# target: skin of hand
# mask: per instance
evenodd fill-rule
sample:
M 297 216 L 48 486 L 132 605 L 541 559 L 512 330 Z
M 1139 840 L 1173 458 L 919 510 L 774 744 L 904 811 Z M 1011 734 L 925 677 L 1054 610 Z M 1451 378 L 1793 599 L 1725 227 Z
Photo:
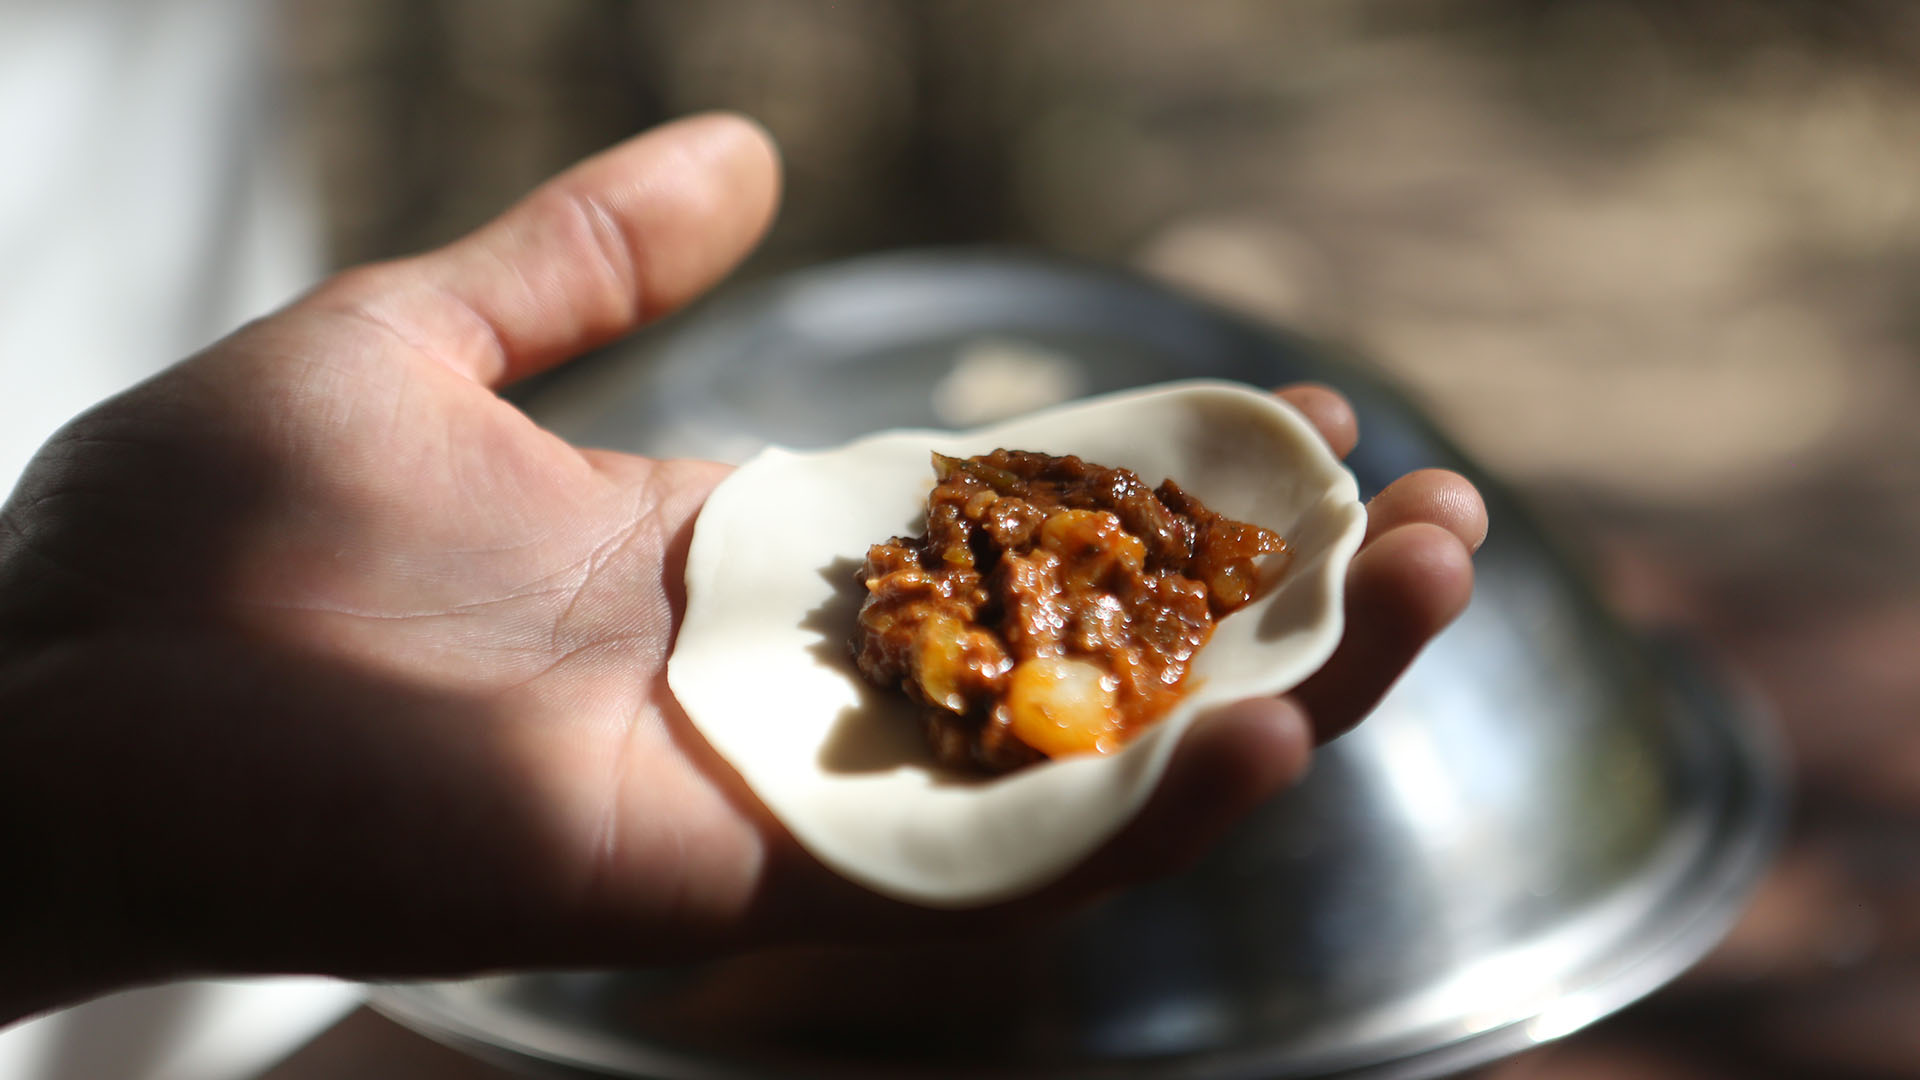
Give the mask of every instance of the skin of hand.
M 1302 774 L 1312 747 L 1359 720 L 1427 640 L 1465 606 L 1486 517 L 1476 492 L 1452 473 L 1412 473 L 1373 500 L 1367 542 L 1349 573 L 1348 633 L 1327 668 L 1289 697 L 1237 704 L 1196 724 L 1144 812 L 1080 869 L 1038 896 L 977 913 L 932 912 L 879 898 L 832 875 L 802 852 L 692 730 L 664 684 L 692 519 L 726 467 L 580 450 L 539 429 L 493 391 L 629 331 L 706 289 L 747 252 L 773 218 L 779 162 L 761 129 L 732 116 L 701 116 L 661 127 L 574 167 L 474 234 L 434 253 L 356 269 L 75 420 L 43 449 L 0 516 L 0 840 L 13 883 L 0 898 L 0 1021 L 129 983 L 200 973 L 321 972 L 363 977 L 449 974 L 507 966 L 616 965 L 688 958 L 780 939 L 935 934 L 1039 917 L 1142 877 L 1178 869 L 1242 814 Z M 1352 410 L 1332 390 L 1284 390 L 1343 455 L 1356 440 Z

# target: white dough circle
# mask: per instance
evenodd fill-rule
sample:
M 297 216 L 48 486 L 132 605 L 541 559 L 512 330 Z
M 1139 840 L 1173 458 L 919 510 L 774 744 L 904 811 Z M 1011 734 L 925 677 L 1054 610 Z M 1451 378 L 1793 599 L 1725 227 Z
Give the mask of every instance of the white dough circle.
M 669 683 L 695 726 L 805 848 L 837 873 L 885 895 L 933 907 L 971 907 L 1013 898 L 1056 880 L 1101 845 L 1138 811 L 1161 777 L 1178 738 L 1198 714 L 1224 703 L 1288 690 L 1326 661 L 1342 634 L 1342 584 L 1367 523 L 1355 481 L 1304 417 L 1272 395 L 1232 383 L 1194 380 L 1085 400 L 968 432 L 891 431 L 819 452 L 766 448 L 718 485 L 698 517 L 687 565 L 687 609 L 669 665 Z M 901 692 L 871 687 L 858 673 L 848 652 L 864 590 L 857 575 L 870 544 L 923 531 L 933 452 L 964 458 L 1001 448 L 1035 451 L 1130 469 L 1150 486 L 1170 477 L 1214 511 L 1280 532 L 1294 553 L 1251 605 L 1223 619 L 1190 671 L 1190 693 L 1171 712 L 1116 753 L 1059 758 L 994 778 L 963 773 L 934 763 L 914 707 Z

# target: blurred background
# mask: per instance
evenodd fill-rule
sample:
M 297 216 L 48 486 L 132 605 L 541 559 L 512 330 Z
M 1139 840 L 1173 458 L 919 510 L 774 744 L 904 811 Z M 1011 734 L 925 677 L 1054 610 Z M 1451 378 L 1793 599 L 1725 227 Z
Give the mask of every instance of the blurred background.
M 1592 1029 L 1483 1073 L 1498 1078 L 1920 1078 L 1920 564 L 1920 133 L 1920 6 L 1896 0 L 1056 0 L 1030 4 L 935 0 L 292 0 L 276 32 L 285 126 L 314 202 L 326 263 L 343 266 L 452 239 L 569 162 L 665 118 L 710 107 L 744 110 L 772 129 L 787 155 L 786 209 L 744 279 L 854 253 L 928 243 L 1018 245 L 1134 268 L 1231 307 L 1355 348 L 1427 407 L 1458 441 L 1537 505 L 1631 621 L 1690 630 L 1742 670 L 1774 707 L 1796 762 L 1797 805 L 1783 857 L 1727 944 L 1683 981 Z M 272 1078 L 503 1076 L 362 1010 L 280 1065 Z

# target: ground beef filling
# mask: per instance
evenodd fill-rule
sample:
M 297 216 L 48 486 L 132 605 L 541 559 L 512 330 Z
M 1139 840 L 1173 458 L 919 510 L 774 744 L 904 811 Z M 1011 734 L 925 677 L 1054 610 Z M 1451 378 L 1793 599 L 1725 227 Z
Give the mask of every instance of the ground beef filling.
M 924 538 L 893 538 L 868 550 L 862 577 L 868 591 L 851 647 L 861 673 L 879 687 L 899 687 L 923 708 L 927 736 L 943 764 L 1001 772 L 1062 754 L 1110 751 L 1164 714 L 1180 696 L 1193 658 L 1210 637 L 1215 621 L 1252 601 L 1257 582 L 1256 559 L 1287 550 L 1276 533 L 1212 513 L 1169 479 L 1151 490 L 1133 472 L 1030 452 L 1000 450 L 966 460 L 934 455 L 935 486 L 928 500 Z

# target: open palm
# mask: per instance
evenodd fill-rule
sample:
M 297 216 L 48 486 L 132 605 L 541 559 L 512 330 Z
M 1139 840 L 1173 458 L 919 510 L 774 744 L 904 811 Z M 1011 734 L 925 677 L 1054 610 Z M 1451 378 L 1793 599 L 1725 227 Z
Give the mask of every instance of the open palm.
M 426 256 L 349 271 L 298 302 L 75 421 L 44 450 L 0 518 L 0 625 L 16 645 L 5 669 L 16 707 L 0 719 L 0 800 L 13 821 L 43 826 L 31 864 L 49 883 L 38 918 L 84 935 L 101 957 L 63 989 L 190 971 L 452 972 L 512 964 L 610 964 L 693 954 L 779 936 L 910 931 L 944 918 L 879 899 L 835 878 L 804 855 L 688 726 L 664 684 L 691 522 L 725 467 L 579 450 L 542 431 L 495 395 L 494 388 L 623 333 L 705 289 L 751 246 L 773 214 L 778 164 L 759 130 L 730 117 L 703 117 L 662 128 L 573 169 L 473 236 Z M 1325 670 L 1289 699 L 1246 703 L 1196 727 L 1141 818 L 1066 882 L 996 918 L 1070 901 L 1177 862 L 1303 769 L 1311 743 L 1357 721 L 1430 635 L 1463 606 L 1484 518 L 1472 489 L 1447 473 L 1408 476 L 1373 503 L 1369 541 L 1350 576 L 1350 634 Z M 1355 439 L 1350 411 L 1329 390 L 1286 390 L 1342 453 Z

